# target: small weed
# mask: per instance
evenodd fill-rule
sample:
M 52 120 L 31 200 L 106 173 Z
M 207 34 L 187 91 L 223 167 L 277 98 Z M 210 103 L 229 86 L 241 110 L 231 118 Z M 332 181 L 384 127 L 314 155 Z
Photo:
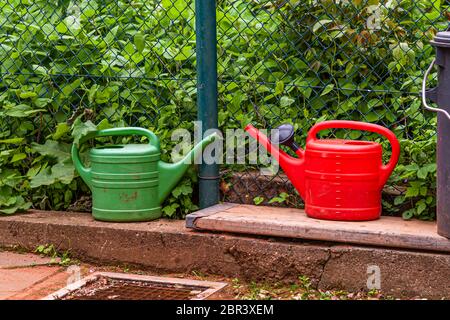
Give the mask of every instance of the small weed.
M 18 245 L 15 245 L 9 248 L 6 248 L 4 249 L 10 251 L 23 254 L 24 253 L 28 253 L 29 251 L 28 249 L 22 246 Z
M 270 199 L 268 203 L 270 204 L 277 203 L 284 203 L 288 201 L 289 195 L 288 193 L 282 192 L 277 196 Z
M 336 297 L 342 300 L 347 300 L 347 297 L 349 293 L 346 291 L 342 290 L 338 290 L 333 292 Z
M 332 300 L 332 299 L 334 295 L 329 291 L 318 291 L 318 296 L 319 300 Z
M 296 283 L 290 285 L 290 290 L 291 292 L 295 292 L 299 290 L 300 289 L 300 285 Z
M 314 288 L 309 277 L 305 276 L 299 276 L 297 281 L 290 284 L 284 283 L 271 283 L 243 282 L 236 278 L 231 280 L 231 284 L 234 292 L 235 299 L 248 300 L 277 300 L 282 299 L 305 300 L 380 300 L 395 299 L 392 297 L 383 295 L 381 291 L 375 290 L 368 292 L 359 291 L 350 293 L 344 290 L 319 290 Z
M 306 291 L 309 292 L 311 289 L 312 283 L 311 285 L 310 279 L 306 276 L 299 276 L 300 287 Z
M 193 269 L 192 273 L 194 276 L 199 278 L 202 279 L 206 278 L 206 275 L 200 271 L 194 270 Z
M 265 198 L 264 200 L 264 197 L 258 196 L 254 198 L 253 197 L 253 201 L 255 205 L 258 205 L 264 202 Z
M 367 293 L 369 297 L 374 297 L 380 294 L 378 290 L 377 289 L 373 289 L 369 291 L 367 292 L 369 293 Z
M 260 290 L 256 283 L 255 282 L 251 282 L 249 286 L 249 291 L 250 291 L 248 296 L 248 300 L 256 300 L 258 299 L 258 295 Z
M 67 250 L 63 252 L 59 252 L 53 244 L 44 244 L 46 245 L 41 245 L 37 246 L 34 252 L 52 258 L 51 263 L 57 262 L 56 261 L 57 258 L 60 258 L 59 265 L 66 266 L 70 264 L 73 264 L 74 262 L 70 257 L 70 250 Z
M 257 284 L 256 282 L 251 282 L 248 287 L 249 293 L 242 298 L 245 300 L 271 300 L 272 298 L 273 292 L 272 288 L 270 288 L 266 286 Z
M 129 266 L 125 264 L 124 266 L 123 264 L 122 270 L 125 274 L 126 273 L 130 272 L 130 267 Z
M 232 287 L 235 289 L 237 289 L 241 287 L 240 280 L 238 278 L 234 278 L 233 280 L 232 278 Z

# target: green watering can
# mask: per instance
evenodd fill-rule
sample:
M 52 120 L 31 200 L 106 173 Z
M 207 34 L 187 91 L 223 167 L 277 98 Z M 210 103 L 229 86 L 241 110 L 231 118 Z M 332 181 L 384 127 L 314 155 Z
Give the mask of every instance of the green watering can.
M 79 150 L 77 144 L 72 145 L 72 158 L 75 167 L 92 192 L 92 214 L 95 219 L 105 221 L 123 222 L 152 220 L 162 217 L 161 204 L 182 177 L 194 159 L 201 155 L 204 148 L 216 139 L 217 134 L 210 135 L 197 144 L 181 161 L 173 164 L 162 162 L 160 158 L 160 147 L 159 140 L 154 133 L 146 129 L 134 127 L 116 128 L 96 131 L 89 134 L 81 140 L 80 144 L 90 139 L 108 136 L 123 136 L 138 135 L 148 137 L 149 144 L 138 144 L 110 145 L 91 149 L 89 155 L 91 164 L 90 168 L 85 167 L 79 157 Z

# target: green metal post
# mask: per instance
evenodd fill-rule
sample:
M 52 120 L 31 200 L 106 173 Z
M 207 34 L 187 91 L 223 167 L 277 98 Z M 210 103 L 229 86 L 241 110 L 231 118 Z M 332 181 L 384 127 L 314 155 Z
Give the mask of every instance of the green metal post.
M 216 45 L 217 41 L 216 34 L 216 0 L 196 0 L 195 6 L 196 14 L 196 48 L 197 70 L 197 99 L 198 119 L 202 125 L 202 134 L 209 129 L 214 129 L 218 127 L 217 90 L 217 50 Z M 219 168 L 218 164 L 204 164 L 199 165 L 199 204 L 200 208 L 205 208 L 218 203 L 219 199 Z

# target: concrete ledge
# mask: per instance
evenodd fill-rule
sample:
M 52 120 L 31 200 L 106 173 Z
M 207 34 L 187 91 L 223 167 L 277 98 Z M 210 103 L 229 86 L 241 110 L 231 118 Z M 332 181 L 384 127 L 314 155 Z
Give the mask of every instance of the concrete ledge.
M 368 266 L 377 265 L 381 272 L 381 289 L 387 294 L 406 297 L 419 296 L 433 298 L 450 297 L 450 253 L 431 253 L 408 250 L 342 245 L 323 242 L 252 236 L 197 232 L 184 228 L 184 221 L 161 220 L 145 223 L 110 223 L 94 221 L 89 214 L 33 211 L 29 214 L 0 217 L 0 246 L 7 247 L 18 245 L 32 250 L 41 244 L 53 244 L 61 250 L 71 250 L 73 256 L 81 260 L 113 264 L 125 263 L 140 266 L 158 272 L 191 272 L 195 270 L 200 272 L 257 281 L 284 282 L 296 281 L 300 275 L 309 276 L 315 288 L 353 290 L 367 288 Z

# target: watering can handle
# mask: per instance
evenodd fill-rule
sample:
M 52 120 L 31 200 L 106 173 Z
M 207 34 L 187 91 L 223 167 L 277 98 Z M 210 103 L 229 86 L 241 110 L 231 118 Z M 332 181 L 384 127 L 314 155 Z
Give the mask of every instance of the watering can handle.
M 124 128 L 114 128 L 96 131 L 91 132 L 81 139 L 78 145 L 75 142 L 72 146 L 71 154 L 74 165 L 82 178 L 90 188 L 91 186 L 91 169 L 84 166 L 79 156 L 79 151 L 78 147 L 80 145 L 88 140 L 99 137 L 114 136 L 128 136 L 133 135 L 144 136 L 149 139 L 149 144 L 153 145 L 159 150 L 160 146 L 159 140 L 156 135 L 152 132 L 146 129 L 138 127 L 128 127 Z
M 100 137 L 111 136 L 132 136 L 130 135 L 144 136 L 148 138 L 150 143 L 158 149 L 160 148 L 159 140 L 155 134 L 150 130 L 138 127 L 127 127 L 123 128 L 115 128 L 107 129 L 96 131 L 94 131 L 92 135 L 89 134 L 82 139 L 83 143 L 89 139 Z
M 390 130 L 384 127 L 375 124 L 355 121 L 337 120 L 333 120 L 331 121 L 326 121 L 319 123 L 312 127 L 308 134 L 307 138 L 307 142 L 316 139 L 317 133 L 323 130 L 335 128 L 341 128 L 359 130 L 367 131 L 377 133 L 386 137 L 389 141 L 391 145 L 392 151 L 391 157 L 389 161 L 386 165 L 382 165 L 381 170 L 382 172 L 380 182 L 382 187 L 385 183 L 394 169 L 398 161 L 400 153 L 400 146 L 399 142 L 394 133 Z

